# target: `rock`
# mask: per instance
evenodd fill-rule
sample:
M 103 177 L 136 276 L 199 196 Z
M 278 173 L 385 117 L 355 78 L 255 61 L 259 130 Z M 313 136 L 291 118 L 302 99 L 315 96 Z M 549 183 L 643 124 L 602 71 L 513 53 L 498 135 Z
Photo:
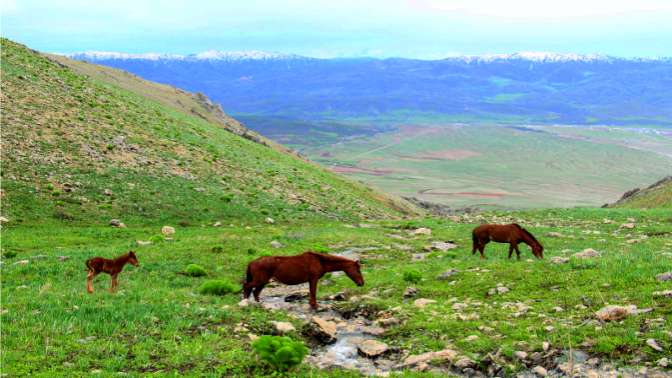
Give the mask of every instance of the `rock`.
M 419 228 L 415 230 L 411 231 L 411 235 L 431 235 L 432 233 L 431 229 L 422 227 L 424 228 Z
M 278 249 L 278 248 L 282 248 L 284 246 L 281 243 L 275 240 L 274 240 L 270 242 L 271 247 Z
M 672 298 L 672 290 L 666 290 L 662 291 L 657 291 L 652 293 L 653 296 L 655 297 L 659 297 Z
M 112 196 L 113 192 L 109 189 L 104 189 L 103 194 L 106 196 Z
M 550 343 L 546 342 L 543 342 L 542 344 L 542 348 L 544 352 L 547 352 L 548 351 L 550 347 Z
M 591 248 L 587 248 L 582 251 L 583 252 L 575 253 L 573 256 L 576 258 L 581 259 L 585 259 L 590 258 L 597 257 L 601 256 L 599 252 Z
M 404 292 L 403 296 L 404 298 L 408 298 L 415 297 L 418 293 L 418 289 L 414 287 L 408 287 Z
M 504 294 L 510 291 L 510 289 L 504 286 L 501 286 L 499 285 L 495 288 L 493 288 L 488 291 L 488 295 L 490 296 L 498 294 Z
M 277 332 L 282 334 L 295 331 L 296 330 L 292 323 L 288 322 L 276 321 L 271 321 Z
M 412 255 L 412 261 L 421 261 L 426 259 L 427 255 L 426 253 L 417 253 Z
M 557 232 L 549 232 L 545 235 L 549 237 L 560 238 L 564 236 L 561 233 Z
M 198 192 L 205 192 L 206 189 L 202 187 L 196 187 L 194 190 Z
M 665 368 L 668 367 L 669 363 L 669 362 L 668 358 L 664 357 L 663 357 L 656 362 L 657 366 Z
M 662 347 L 660 347 L 660 346 L 655 339 L 651 339 L 651 338 L 646 340 L 646 344 L 653 349 L 660 352 L 663 351 Z
M 388 317 L 390 318 L 385 318 L 377 319 L 375 323 L 383 327 L 388 327 L 400 324 L 400 322 L 397 318 L 393 317 Z
M 374 358 L 382 355 L 386 353 L 389 349 L 388 345 L 384 343 L 375 340 L 367 339 L 358 344 L 357 347 L 358 353 L 363 356 L 369 358 Z
M 552 256 L 554 257 L 551 257 L 550 261 L 555 264 L 564 264 L 569 262 L 570 260 L 569 258 L 557 256 Z
M 635 223 L 625 223 L 621 225 L 620 228 L 630 229 L 634 229 L 635 227 Z
M 330 344 L 336 342 L 336 332 L 337 328 L 335 323 L 316 316 L 313 316 L 308 326 L 307 331 L 308 335 L 314 338 L 320 342 L 326 344 Z
M 151 243 L 153 242 L 149 241 L 136 240 L 136 244 L 139 246 L 143 246 L 153 244 Z
M 423 298 L 419 298 L 414 301 L 414 306 L 420 308 L 424 308 L 426 305 L 436 303 L 437 301 L 435 300 Z
M 218 221 L 214 223 L 213 226 L 214 227 L 219 227 L 223 224 L 219 221 Z
M 175 234 L 175 228 L 170 226 L 163 226 L 161 230 L 161 233 L 165 236 L 169 236 Z
M 562 312 L 565 310 L 561 307 L 557 306 L 552 309 L 556 312 Z
M 471 335 L 467 336 L 464 340 L 468 342 L 471 342 L 477 340 L 479 338 L 478 335 Z
M 58 256 L 58 259 L 61 261 L 65 261 L 71 258 L 69 257 L 71 256 Z
M 629 222 L 634 222 L 632 223 L 636 222 L 636 219 L 631 217 L 628 217 L 626 220 Z
M 296 302 L 304 300 L 308 297 L 308 293 L 304 292 L 294 292 L 289 294 L 284 297 L 284 302 Z
M 632 305 L 628 306 L 610 305 L 604 307 L 595 313 L 596 318 L 602 321 L 618 321 L 623 319 L 630 315 L 645 312 L 651 311 L 647 309 L 638 310 L 636 306 Z
M 403 363 L 398 367 L 405 368 L 417 366 L 421 366 L 422 364 L 426 364 L 432 361 L 439 363 L 447 360 L 451 361 L 457 357 L 457 352 L 448 348 L 443 350 L 434 352 L 427 352 L 422 354 L 416 355 L 412 355 L 406 358 Z
M 528 357 L 528 353 L 523 351 L 517 351 L 513 354 L 517 359 L 522 360 L 526 359 Z
M 546 330 L 548 332 L 553 332 L 555 329 L 555 327 L 551 326 L 547 326 L 543 328 L 545 329 L 543 330 Z
M 28 260 L 21 260 L 14 262 L 13 266 L 14 265 L 25 265 L 29 264 L 30 261 Z
M 328 299 L 334 301 L 343 301 L 347 300 L 347 298 L 344 292 L 339 292 L 329 296 Z M 322 282 L 322 285 L 324 285 L 324 282 Z
M 245 307 L 249 306 L 249 302 L 248 299 L 245 299 L 241 300 L 238 304 L 239 307 Z
M 446 280 L 459 272 L 457 269 L 452 269 L 452 268 L 442 273 L 438 276 L 437 277 L 438 280 Z
M 472 360 L 466 357 L 461 357 L 454 362 L 454 366 L 462 370 L 469 369 L 470 369 L 476 366 L 476 363 Z
M 1 223 L 5 223 L 9 222 L 9 219 L 3 216 L 0 216 L 0 225 Z
M 273 218 L 269 217 L 268 216 L 265 220 L 266 223 L 269 224 L 274 224 L 275 222 L 275 220 Z
M 450 242 L 446 242 L 436 241 L 431 243 L 430 249 L 442 251 L 445 251 L 459 247 L 457 245 Z
M 659 281 L 667 281 L 672 280 L 672 271 L 670 271 L 656 275 L 656 279 Z
M 547 370 L 544 367 L 540 366 L 535 366 L 532 370 L 534 374 L 539 377 L 546 377 L 548 374 Z
M 460 311 L 468 307 L 468 305 L 464 303 L 456 302 L 458 303 L 454 303 L 451 308 L 456 311 Z
M 112 219 L 109 221 L 109 225 L 115 227 L 122 227 L 123 223 L 118 219 Z

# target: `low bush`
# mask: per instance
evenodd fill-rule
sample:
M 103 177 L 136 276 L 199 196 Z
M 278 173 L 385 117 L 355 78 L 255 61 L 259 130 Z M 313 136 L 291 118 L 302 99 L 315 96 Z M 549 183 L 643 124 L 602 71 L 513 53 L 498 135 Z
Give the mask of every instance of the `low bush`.
M 420 282 L 422 278 L 422 274 L 419 271 L 415 270 L 408 270 L 410 271 L 406 271 L 403 273 L 403 277 L 404 281 L 411 283 L 416 283 L 416 284 Z
M 300 364 L 309 351 L 303 342 L 294 340 L 286 336 L 275 336 L 265 335 L 256 340 L 252 345 L 253 349 L 255 350 L 262 360 L 268 363 L 278 370 L 286 370 Z
M 239 287 L 227 281 L 219 280 L 210 280 L 205 282 L 201 285 L 199 289 L 199 293 L 206 295 L 225 295 L 231 293 L 235 293 L 239 291 Z
M 196 264 L 189 264 L 185 269 L 184 274 L 190 276 L 194 277 L 198 277 L 207 275 L 207 274 L 206 270 L 202 267 Z

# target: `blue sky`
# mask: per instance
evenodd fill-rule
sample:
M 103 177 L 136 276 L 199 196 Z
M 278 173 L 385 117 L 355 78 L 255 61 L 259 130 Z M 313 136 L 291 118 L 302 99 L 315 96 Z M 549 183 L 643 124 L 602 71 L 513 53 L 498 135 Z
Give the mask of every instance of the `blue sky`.
M 185 54 L 213 49 L 226 51 L 259 50 L 323 57 L 361 56 L 388 57 L 395 56 L 430 59 L 462 54 L 508 53 L 523 51 L 540 51 L 598 53 L 619 56 L 672 56 L 672 0 L 331 0 L 266 0 L 222 1 L 64 0 L 53 1 L 21 0 L 1 0 L 1 34 L 41 51 L 66 53 L 90 50 L 127 52 L 133 53 L 158 52 Z

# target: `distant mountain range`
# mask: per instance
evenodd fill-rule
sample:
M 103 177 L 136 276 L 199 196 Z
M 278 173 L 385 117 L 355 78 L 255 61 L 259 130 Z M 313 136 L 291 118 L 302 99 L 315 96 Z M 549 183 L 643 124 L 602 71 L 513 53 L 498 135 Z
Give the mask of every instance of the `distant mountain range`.
M 123 69 L 149 80 L 170 84 L 191 91 L 202 92 L 223 106 L 228 113 L 245 119 L 278 118 L 306 120 L 326 120 L 368 117 L 402 123 L 417 119 L 461 122 L 546 123 L 654 125 L 672 125 L 672 58 L 640 58 L 628 59 L 594 54 L 590 55 L 531 52 L 474 56 L 457 56 L 439 60 L 353 58 L 321 59 L 256 51 L 246 52 L 207 51 L 202 53 L 188 55 L 88 52 L 68 55 L 73 58 Z

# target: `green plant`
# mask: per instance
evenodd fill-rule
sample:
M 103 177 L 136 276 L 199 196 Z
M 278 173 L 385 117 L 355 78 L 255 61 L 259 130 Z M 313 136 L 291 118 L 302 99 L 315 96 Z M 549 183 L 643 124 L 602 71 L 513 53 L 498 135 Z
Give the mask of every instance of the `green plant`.
M 422 280 L 422 275 L 419 271 L 415 270 L 408 270 L 410 271 L 406 271 L 403 273 L 403 277 L 404 281 L 411 283 L 418 283 Z
M 206 295 L 226 295 L 226 294 L 238 292 L 239 291 L 239 287 L 227 281 L 219 280 L 210 280 L 203 283 L 199 288 L 199 293 Z
M 165 239 L 163 235 L 157 234 L 152 236 L 149 239 L 150 242 L 155 243 L 160 243 L 164 241 L 165 241 Z
M 198 277 L 207 275 L 207 271 L 202 267 L 196 264 L 189 264 L 185 269 L 184 274 L 190 276 L 194 277 Z
M 214 253 L 222 253 L 224 250 L 222 246 L 215 246 L 213 247 L 212 247 L 211 251 Z
M 286 370 L 292 367 L 300 364 L 308 353 L 308 348 L 300 341 L 296 341 L 286 336 L 277 336 L 263 335 L 252 344 L 253 349 L 256 351 L 260 358 L 268 363 L 278 370 Z
M 17 253 L 14 251 L 6 251 L 1 255 L 5 258 L 12 258 L 17 256 Z

